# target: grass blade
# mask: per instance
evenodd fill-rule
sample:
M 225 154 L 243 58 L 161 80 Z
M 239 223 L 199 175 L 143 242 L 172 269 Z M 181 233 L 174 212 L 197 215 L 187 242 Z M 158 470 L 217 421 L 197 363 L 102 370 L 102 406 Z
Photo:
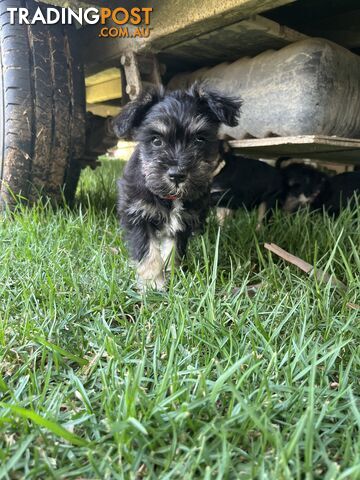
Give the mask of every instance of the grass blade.
M 53 421 L 48 420 L 38 414 L 34 411 L 21 407 L 1 402 L 0 405 L 1 407 L 9 409 L 16 415 L 29 420 L 35 424 L 46 429 L 55 435 L 62 438 L 70 443 L 80 446 L 89 446 L 90 442 L 87 441 L 81 438 L 67 430 L 60 425 Z
M 48 349 L 57 353 L 64 357 L 77 363 L 81 366 L 87 365 L 88 361 L 87 360 L 80 357 L 71 353 L 60 347 L 52 343 L 41 337 L 35 337 L 34 340 L 35 341 L 40 344 L 48 348 Z
M 234 363 L 234 364 L 223 373 L 220 376 L 215 382 L 212 389 L 210 399 L 213 403 L 215 401 L 217 396 L 220 392 L 225 382 L 238 370 L 240 366 L 246 362 L 251 356 L 251 354 L 248 354 Z

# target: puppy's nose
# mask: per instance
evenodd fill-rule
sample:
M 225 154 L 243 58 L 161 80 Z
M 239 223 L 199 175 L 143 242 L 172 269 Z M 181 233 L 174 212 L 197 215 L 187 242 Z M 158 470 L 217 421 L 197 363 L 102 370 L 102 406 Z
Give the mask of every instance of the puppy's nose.
M 182 182 L 186 179 L 186 174 L 176 168 L 170 168 L 168 172 L 168 176 L 170 180 L 176 184 L 178 184 Z

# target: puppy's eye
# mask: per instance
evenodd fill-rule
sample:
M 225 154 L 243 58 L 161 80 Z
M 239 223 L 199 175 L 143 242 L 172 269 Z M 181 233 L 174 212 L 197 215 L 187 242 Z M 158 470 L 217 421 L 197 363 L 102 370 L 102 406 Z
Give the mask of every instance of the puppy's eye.
M 198 134 L 195 138 L 195 142 L 199 143 L 203 143 L 207 140 L 205 138 L 199 135 Z
M 161 147 L 163 145 L 163 141 L 160 137 L 156 136 L 154 136 L 151 141 L 152 145 L 156 147 Z

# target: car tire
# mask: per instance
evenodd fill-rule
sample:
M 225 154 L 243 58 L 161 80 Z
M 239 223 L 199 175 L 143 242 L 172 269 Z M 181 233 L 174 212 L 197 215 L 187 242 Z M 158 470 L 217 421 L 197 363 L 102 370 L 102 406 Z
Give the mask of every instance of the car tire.
M 58 203 L 64 196 L 69 203 L 73 200 L 81 168 L 79 161 L 83 154 L 85 141 L 85 92 L 83 66 L 79 55 L 76 28 L 71 26 L 34 24 L 10 24 L 9 7 L 27 7 L 32 12 L 41 5 L 31 0 L 0 0 L 0 173 L 1 185 L 0 194 L 2 204 L 14 204 L 21 198 L 32 202 L 41 197 L 49 197 Z

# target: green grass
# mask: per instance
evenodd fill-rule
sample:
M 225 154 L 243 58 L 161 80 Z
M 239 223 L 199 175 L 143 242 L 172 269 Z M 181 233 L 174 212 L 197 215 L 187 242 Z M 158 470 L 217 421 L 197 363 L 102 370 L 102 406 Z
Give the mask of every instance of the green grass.
M 53 211 L 50 206 L 24 207 L 2 219 L 0 226 L 0 479 L 224 479 L 360 479 L 360 407 L 359 403 L 360 351 L 360 311 L 349 308 L 348 302 L 360 304 L 360 212 L 345 211 L 337 221 L 305 212 L 288 217 L 280 213 L 257 234 L 255 214 L 240 213 L 219 232 L 212 218 L 204 236 L 193 239 L 183 269 L 171 273 L 168 293 L 149 292 L 143 299 L 137 292 L 114 212 L 116 179 L 121 165 L 108 161 L 99 171 L 83 173 L 76 208 Z M 349 287 L 344 294 L 278 259 L 264 249 L 263 242 L 272 242 L 334 274 Z M 253 297 L 247 294 L 246 285 L 263 284 Z

